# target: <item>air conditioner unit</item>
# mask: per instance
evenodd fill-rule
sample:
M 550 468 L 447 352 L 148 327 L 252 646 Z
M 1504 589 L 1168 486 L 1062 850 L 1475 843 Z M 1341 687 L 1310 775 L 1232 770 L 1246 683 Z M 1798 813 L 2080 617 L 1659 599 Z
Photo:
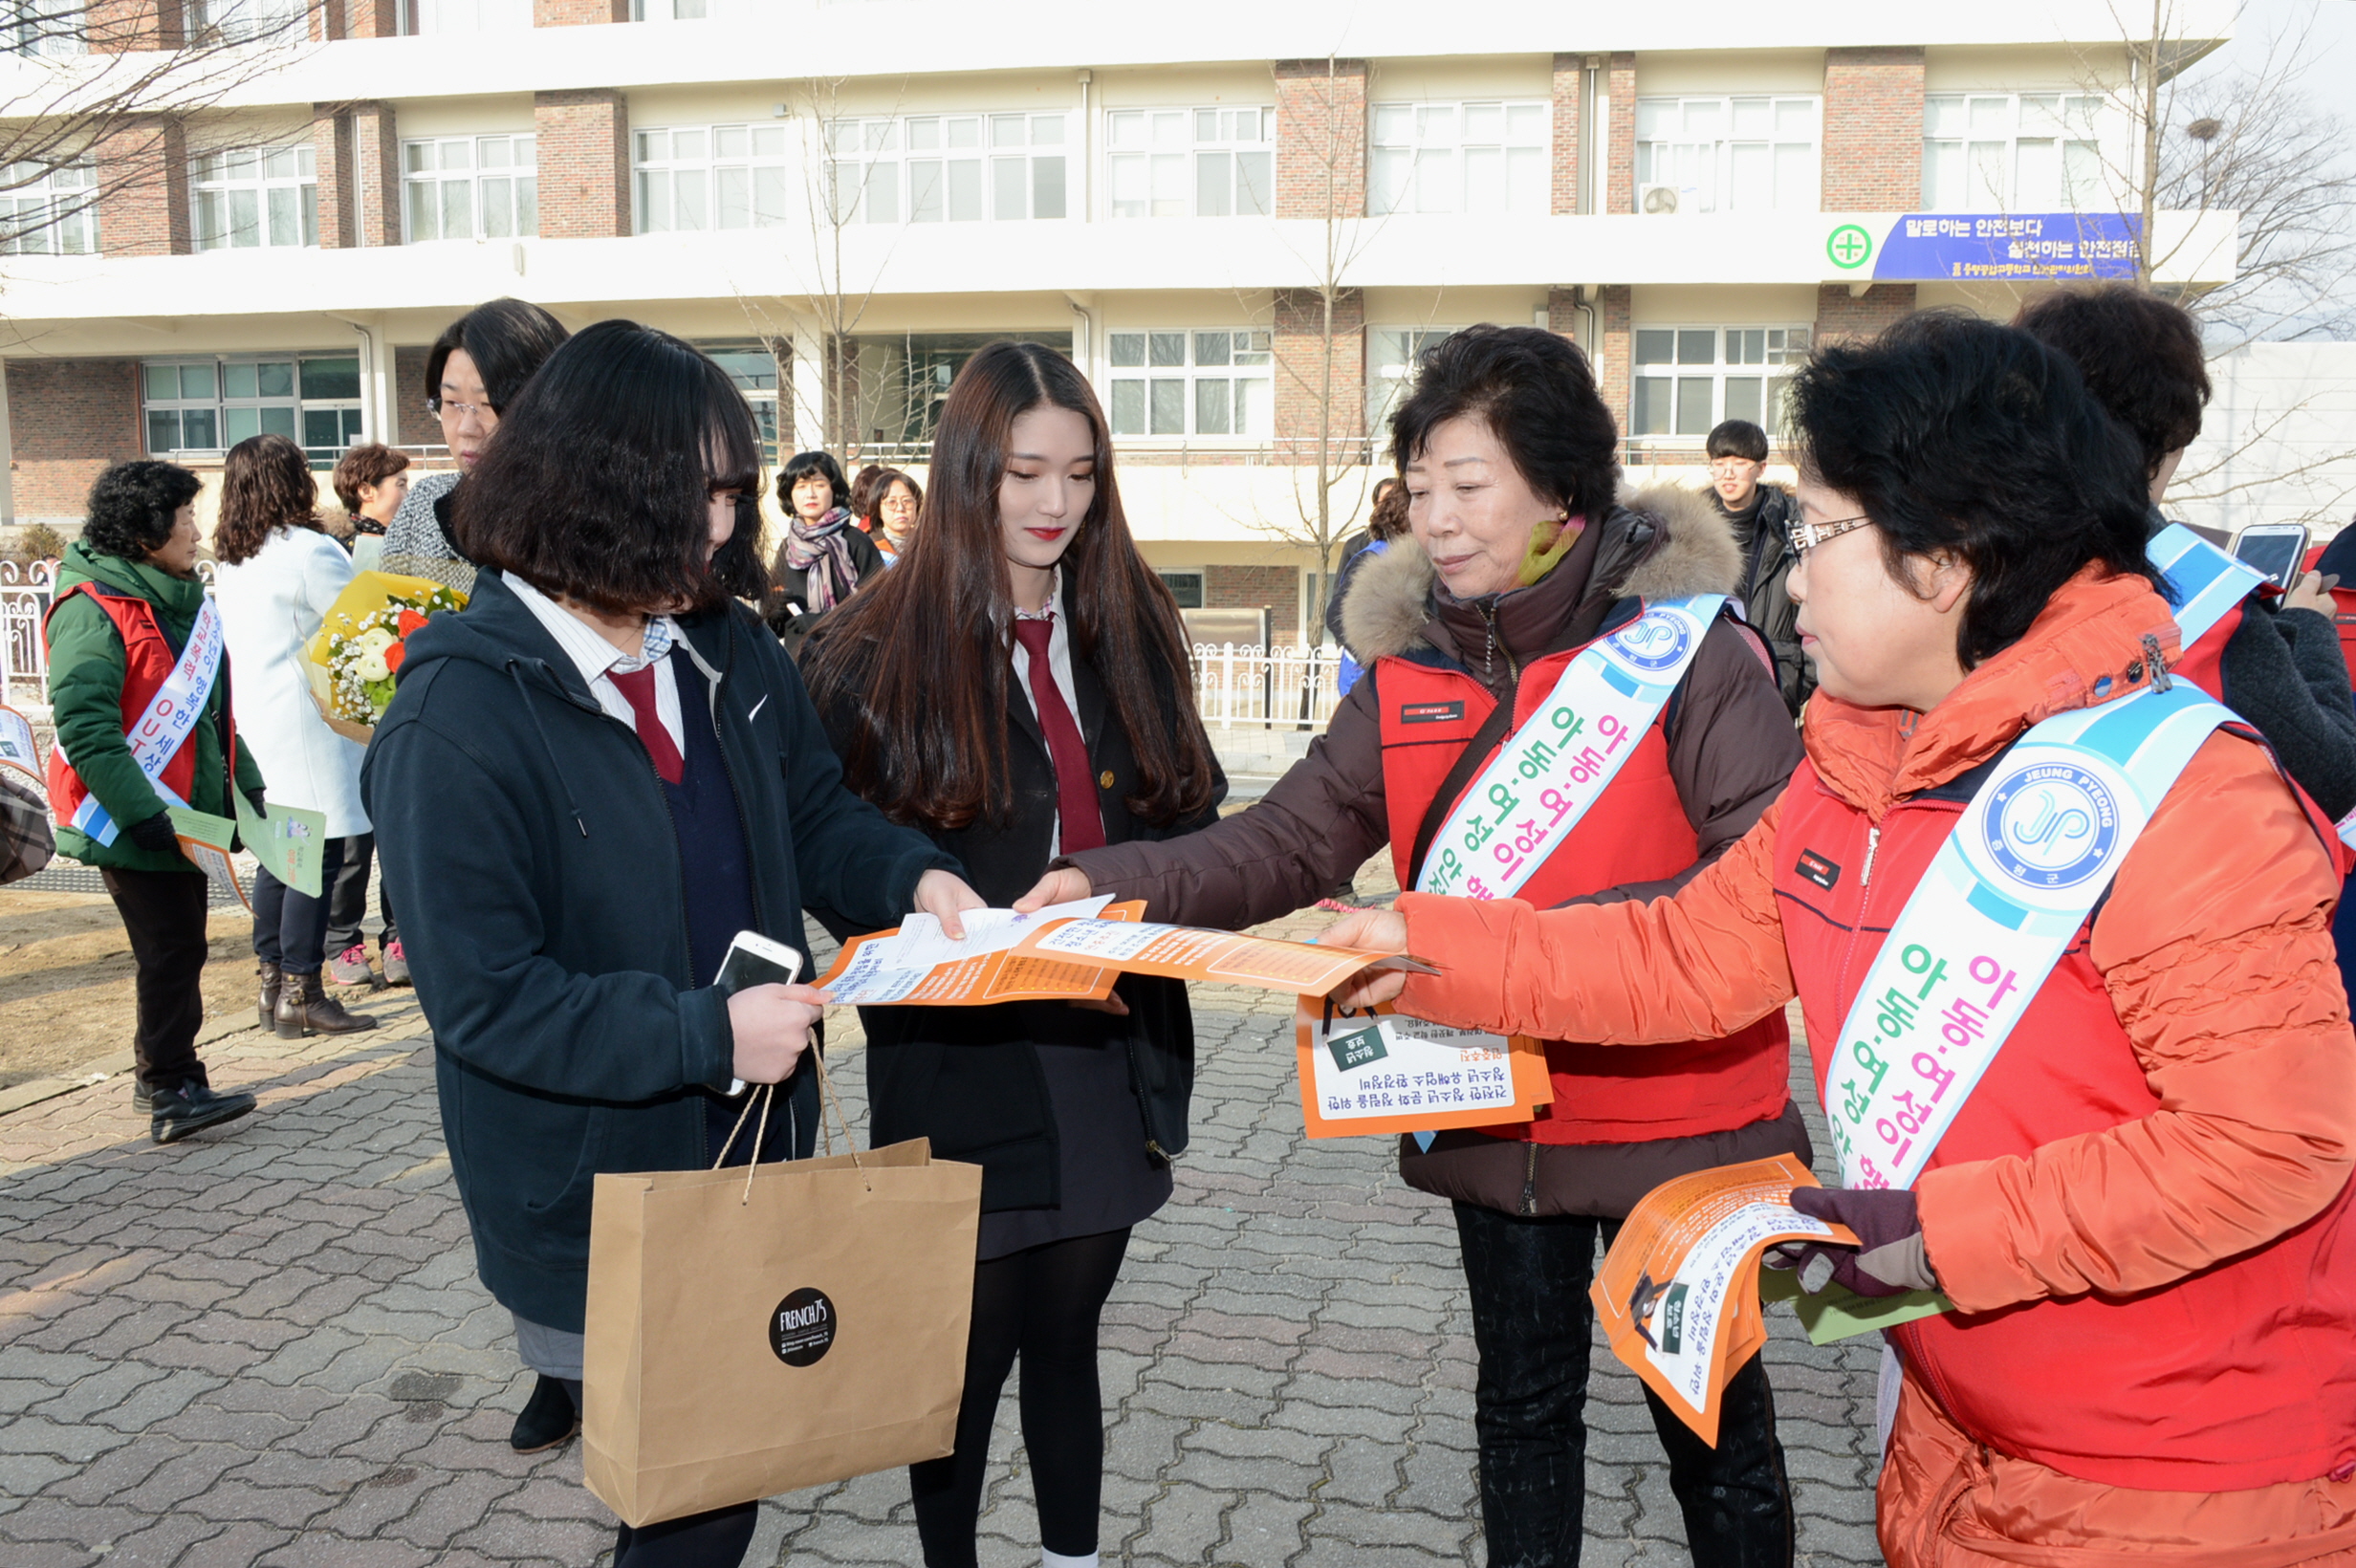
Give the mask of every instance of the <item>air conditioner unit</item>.
M 1677 186 L 1665 184 L 1648 184 L 1640 188 L 1640 211 L 1648 215 L 1674 215 L 1679 211 L 1680 192 Z

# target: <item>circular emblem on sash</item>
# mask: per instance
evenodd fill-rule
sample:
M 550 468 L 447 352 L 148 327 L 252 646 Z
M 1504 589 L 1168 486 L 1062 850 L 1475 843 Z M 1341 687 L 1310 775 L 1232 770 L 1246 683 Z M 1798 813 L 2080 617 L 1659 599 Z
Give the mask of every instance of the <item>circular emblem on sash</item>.
M 1994 781 L 1984 826 L 1985 846 L 1996 868 L 2029 890 L 2050 890 L 2076 886 L 2107 870 L 2120 842 L 2120 812 L 2111 787 L 2096 773 L 2070 763 L 2040 761 Z
M 1605 640 L 1608 646 L 1635 669 L 1653 674 L 1675 666 L 1685 656 L 1692 636 L 1682 618 L 1655 610 Z

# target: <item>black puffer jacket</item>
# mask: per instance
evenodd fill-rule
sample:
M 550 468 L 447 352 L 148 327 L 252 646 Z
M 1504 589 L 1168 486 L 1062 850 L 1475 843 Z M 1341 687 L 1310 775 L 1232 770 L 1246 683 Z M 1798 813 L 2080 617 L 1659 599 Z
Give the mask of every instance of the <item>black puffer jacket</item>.
M 1744 577 L 1738 594 L 1746 621 L 1767 640 L 1776 661 L 1778 685 L 1788 709 L 1796 718 L 1816 685 L 1814 670 L 1801 651 L 1796 625 L 1797 610 L 1786 586 L 1795 559 L 1791 554 L 1787 530 L 1799 511 L 1793 497 L 1777 486 L 1763 483 L 1757 486 L 1757 508 L 1747 527 L 1728 512 L 1712 490 L 1709 496 L 1721 516 L 1727 517 L 1744 553 Z

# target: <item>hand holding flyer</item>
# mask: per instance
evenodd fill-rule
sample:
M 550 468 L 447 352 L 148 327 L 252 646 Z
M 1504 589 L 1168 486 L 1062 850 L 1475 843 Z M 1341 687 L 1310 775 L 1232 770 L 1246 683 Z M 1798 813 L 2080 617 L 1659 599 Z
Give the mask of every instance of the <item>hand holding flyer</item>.
M 1791 1155 L 1696 1172 L 1655 1187 L 1630 1213 L 1589 1292 L 1615 1355 L 1639 1375 L 1704 1440 L 1715 1445 L 1723 1391 L 1731 1378 L 1766 1341 L 1758 1281 L 1760 1254 L 1776 1242 L 1804 1238 L 1855 1244 L 1853 1232 L 1802 1214 L 1788 1203 L 1794 1187 L 1817 1185 L 1814 1176 Z

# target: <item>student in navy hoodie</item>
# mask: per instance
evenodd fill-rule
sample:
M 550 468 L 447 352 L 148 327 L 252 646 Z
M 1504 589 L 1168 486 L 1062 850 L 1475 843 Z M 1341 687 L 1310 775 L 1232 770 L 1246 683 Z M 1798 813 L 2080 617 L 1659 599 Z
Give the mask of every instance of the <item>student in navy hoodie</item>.
M 596 1173 L 708 1167 L 738 1117 L 731 1079 L 781 1086 L 761 1159 L 807 1156 L 818 1117 L 815 1073 L 801 1070 L 824 999 L 807 985 L 755 987 L 729 996 L 711 984 L 733 935 L 751 928 L 808 951 L 801 910 L 823 905 L 859 929 L 885 928 L 919 908 L 959 932 L 958 911 L 979 905 L 950 856 L 851 795 L 794 665 L 740 599 L 763 587 L 753 545 L 760 447 L 751 413 L 724 372 L 681 339 L 618 319 L 572 338 L 509 409 L 454 510 L 456 544 L 482 568 L 466 613 L 440 617 L 414 636 L 362 774 L 387 890 L 403 912 L 414 981 L 434 1035 L 444 1130 L 485 1284 L 515 1319 L 520 1356 L 541 1378 L 512 1440 L 520 1450 L 561 1444 L 578 1428 L 592 1187 Z M 749 1504 L 619 1534 L 615 1568 L 739 1563 L 754 1526 Z

